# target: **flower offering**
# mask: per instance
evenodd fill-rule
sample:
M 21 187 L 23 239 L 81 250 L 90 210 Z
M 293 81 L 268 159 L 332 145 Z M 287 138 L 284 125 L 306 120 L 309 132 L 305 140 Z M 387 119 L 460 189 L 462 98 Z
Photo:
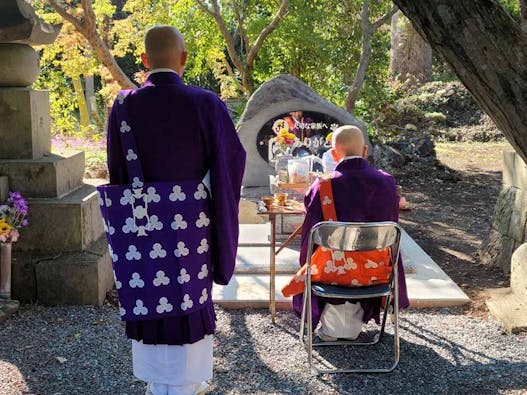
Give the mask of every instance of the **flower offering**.
M 22 227 L 26 227 L 28 224 L 27 216 L 29 211 L 27 202 L 19 192 L 10 192 L 8 200 L 3 204 L 0 205 L 0 242 L 5 243 L 16 242 L 20 235 L 18 229 Z

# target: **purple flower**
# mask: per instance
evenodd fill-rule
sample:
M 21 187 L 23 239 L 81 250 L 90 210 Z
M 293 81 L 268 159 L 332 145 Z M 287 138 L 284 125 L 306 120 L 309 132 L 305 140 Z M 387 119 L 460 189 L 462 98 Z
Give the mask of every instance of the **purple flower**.
M 27 219 L 24 219 L 22 222 L 22 226 L 25 227 L 29 225 L 29 223 Z

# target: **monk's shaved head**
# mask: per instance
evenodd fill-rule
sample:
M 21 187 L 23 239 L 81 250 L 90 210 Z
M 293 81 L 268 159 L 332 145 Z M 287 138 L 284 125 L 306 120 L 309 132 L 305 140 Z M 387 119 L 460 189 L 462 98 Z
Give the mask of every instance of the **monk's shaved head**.
M 351 156 L 356 155 L 361 156 L 365 156 L 365 145 L 363 133 L 357 126 L 345 125 L 338 128 L 333 132 L 332 139 L 332 145 L 340 157 Z
M 143 57 L 143 61 L 149 69 L 166 68 L 170 68 L 178 72 L 184 70 L 184 66 L 186 59 L 186 53 L 185 42 L 182 34 L 174 27 L 166 25 L 158 25 L 149 29 L 145 36 L 145 41 L 146 63 Z

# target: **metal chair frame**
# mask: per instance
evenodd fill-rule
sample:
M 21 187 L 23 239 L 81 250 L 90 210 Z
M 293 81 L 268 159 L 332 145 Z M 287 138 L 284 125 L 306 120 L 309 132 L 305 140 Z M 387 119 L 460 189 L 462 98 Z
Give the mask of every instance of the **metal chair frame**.
M 397 366 L 400 358 L 399 323 L 398 268 L 401 236 L 402 232 L 398 224 L 394 222 L 367 222 L 369 223 L 324 221 L 318 223 L 311 229 L 308 243 L 307 256 L 307 265 L 300 330 L 300 341 L 306 347 L 308 354 L 308 362 L 311 368 L 318 373 L 387 373 L 393 371 Z M 372 342 L 361 342 L 353 340 L 340 340 L 314 343 L 313 339 L 311 291 L 319 296 L 346 299 L 361 299 L 386 296 L 381 327 Z M 344 251 L 364 251 L 379 250 L 391 246 L 391 258 L 393 269 L 392 275 L 388 284 L 348 288 L 341 286 L 330 286 L 319 284 L 312 284 L 311 277 L 311 259 L 315 244 L 327 248 Z M 392 293 L 393 297 L 394 350 L 394 362 L 390 367 L 371 369 L 321 369 L 313 362 L 313 347 L 322 346 L 348 345 L 359 346 L 373 346 L 380 342 L 384 334 Z M 367 235 L 361 239 L 361 233 L 368 232 L 377 236 L 375 243 Z M 342 229 L 340 237 L 331 239 L 337 229 Z M 307 316 L 307 345 L 305 341 L 306 314 Z M 377 239 L 380 234 L 385 237 L 382 241 Z

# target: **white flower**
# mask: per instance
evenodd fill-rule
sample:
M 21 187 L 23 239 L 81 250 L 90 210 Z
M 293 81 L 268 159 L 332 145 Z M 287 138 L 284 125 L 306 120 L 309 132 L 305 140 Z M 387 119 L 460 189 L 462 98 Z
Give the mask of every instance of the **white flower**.
M 335 261 L 339 261 L 344 259 L 345 256 L 343 251 L 337 250 L 333 250 L 332 253 L 332 257 Z
M 170 278 L 161 270 L 156 273 L 156 277 L 153 281 L 153 285 L 157 287 L 163 285 L 168 285 L 170 282 Z
M 148 214 L 146 208 L 143 206 L 135 206 L 133 210 L 133 214 L 136 219 L 141 219 L 147 216 Z
M 210 221 L 210 220 L 204 212 L 199 213 L 199 217 L 197 221 L 196 219 L 196 226 L 199 228 L 205 227 L 209 225 Z
M 129 245 L 128 250 L 128 251 L 126 254 L 126 259 L 130 261 L 133 260 L 137 260 L 141 259 L 141 253 L 138 251 L 136 246 L 134 245 Z
M 202 291 L 202 294 L 200 298 L 199 299 L 199 303 L 202 304 L 206 301 L 207 301 L 208 297 L 208 293 L 206 288 L 205 287 Z
M 200 245 L 199 247 L 198 245 L 197 252 L 198 254 L 202 254 L 208 251 L 209 247 L 207 239 L 206 240 L 205 238 L 201 240 Z
M 355 270 L 357 269 L 357 265 L 354 260 L 350 257 L 349 256 L 346 260 L 346 262 L 345 266 L 347 270 Z
M 120 200 L 120 204 L 124 206 L 129 204 L 133 204 L 135 201 L 135 199 L 130 189 L 126 189 L 123 191 L 123 195 Z
M 147 190 L 146 198 L 146 202 L 148 203 L 153 202 L 158 203 L 160 200 L 160 195 L 156 193 L 156 189 L 153 187 L 149 187 Z
M 135 188 L 141 188 L 143 186 L 143 182 L 138 178 L 140 177 L 135 177 L 133 178 L 132 187 Z
M 98 201 L 100 206 L 104 206 L 104 201 L 100 194 L 100 192 L 98 196 Z
M 163 228 L 163 224 L 158 218 L 156 215 L 153 215 L 149 217 L 149 220 L 146 226 L 146 230 L 150 231 L 157 230 L 162 230 Z
M 204 185 L 200 183 L 197 188 L 197 190 L 194 194 L 194 197 L 196 200 L 205 199 L 207 198 L 207 193 Z
M 137 227 L 136 227 L 134 219 L 132 217 L 128 217 L 125 221 L 125 225 L 123 225 L 122 230 L 123 233 L 127 234 L 131 232 L 133 233 L 137 231 Z
M 180 271 L 180 275 L 177 278 L 178 283 L 183 284 L 190 281 L 190 276 L 187 272 L 186 269 L 182 268 Z
M 123 95 L 117 95 L 117 98 L 116 98 L 119 103 L 119 104 L 123 104 L 125 100 L 125 97 L 127 96 Z
M 146 315 L 148 312 L 148 310 L 144 305 L 141 299 L 137 300 L 136 301 L 136 305 L 133 309 L 133 313 L 136 315 Z
M 186 199 L 186 195 L 182 190 L 181 186 L 177 185 L 175 185 L 172 190 L 173 191 L 169 196 L 169 200 L 172 201 L 183 201 Z
M 331 204 L 331 200 L 328 196 L 324 196 L 323 202 L 322 200 L 323 205 L 327 205 Z
M 171 312 L 173 309 L 173 305 L 169 303 L 168 304 L 168 299 L 166 297 L 162 297 L 159 301 L 159 305 L 156 308 L 157 313 L 161 314 L 162 313 L 167 312 Z
M 207 277 L 208 273 L 208 269 L 206 264 L 203 264 L 201 268 L 201 270 L 198 274 L 198 279 L 205 279 Z
M 123 120 L 121 123 L 120 130 L 121 134 L 122 132 L 123 134 L 131 131 L 131 127 L 127 124 L 127 122 Z
M 185 294 L 183 299 L 183 303 L 181 303 L 181 308 L 184 312 L 185 311 L 188 309 L 192 308 L 193 304 L 193 302 L 188 294 Z
M 186 229 L 187 227 L 187 222 L 186 222 L 181 214 L 177 214 L 174 216 L 174 220 L 171 224 L 172 229 L 175 230 L 182 229 Z
M 112 203 L 111 199 L 106 196 L 105 199 L 105 203 L 107 207 L 109 207 L 113 204 Z
M 369 260 L 364 264 L 364 267 L 367 269 L 371 269 L 378 268 L 379 266 L 379 264 L 373 261 Z
M 139 274 L 140 273 L 135 272 L 132 274 L 132 278 L 129 282 L 129 286 L 132 288 L 137 288 L 135 287 L 142 288 L 144 287 L 144 282 L 141 278 Z
M 165 258 L 167 254 L 166 249 L 165 251 L 160 243 L 154 243 L 152 249 L 149 254 L 150 258 L 154 259 L 161 258 Z
M 129 161 L 137 160 L 137 155 L 132 149 L 128 149 L 126 157 L 126 160 Z
M 145 229 L 146 229 L 145 226 L 142 225 L 137 227 L 137 236 L 147 236 Z
M 178 242 L 176 251 L 175 249 L 174 251 L 174 255 L 177 257 L 186 256 L 189 254 L 189 250 L 190 249 L 186 248 L 185 243 L 181 241 L 182 242 Z
M 120 316 L 124 316 L 126 314 L 126 310 L 122 307 L 119 307 L 119 310 Z

